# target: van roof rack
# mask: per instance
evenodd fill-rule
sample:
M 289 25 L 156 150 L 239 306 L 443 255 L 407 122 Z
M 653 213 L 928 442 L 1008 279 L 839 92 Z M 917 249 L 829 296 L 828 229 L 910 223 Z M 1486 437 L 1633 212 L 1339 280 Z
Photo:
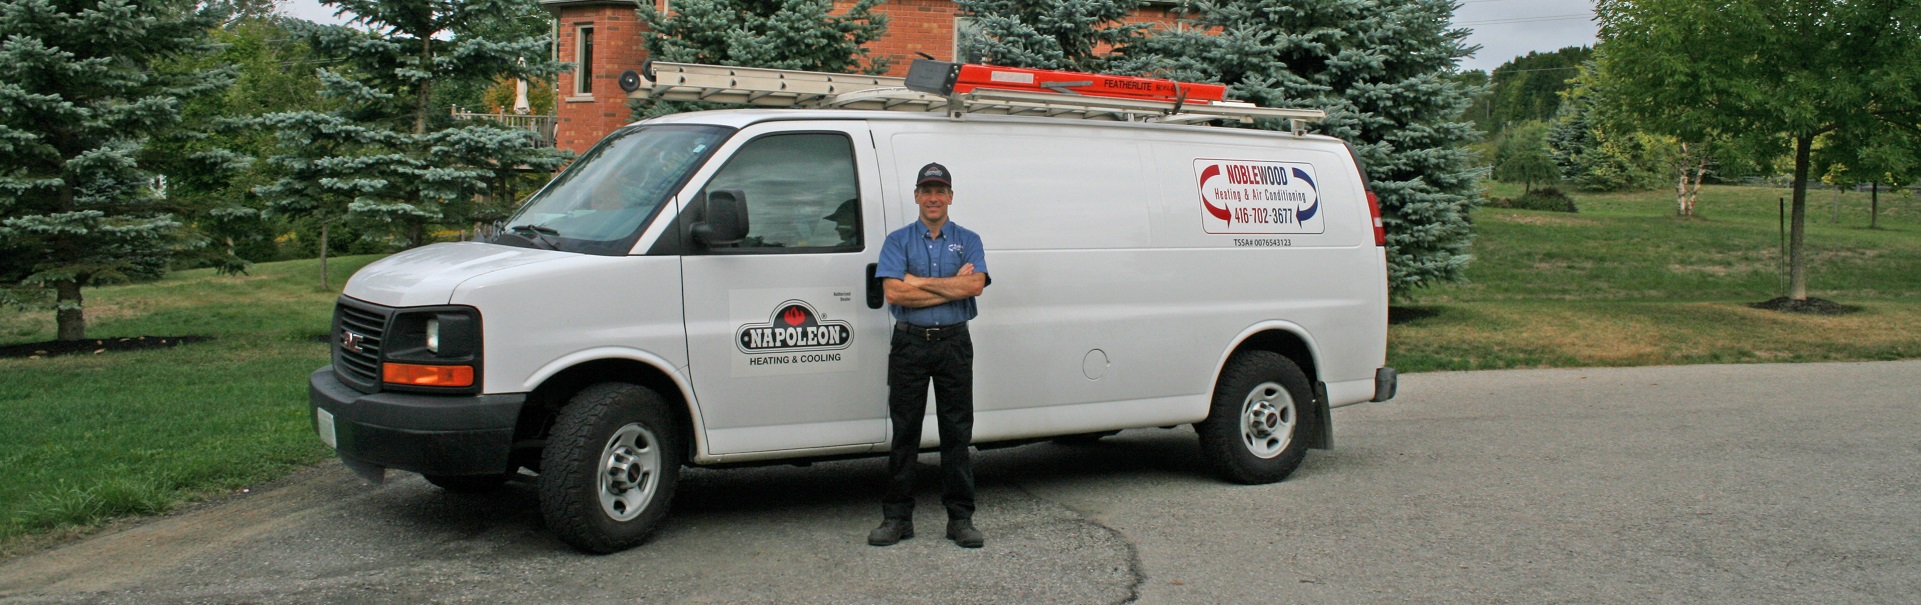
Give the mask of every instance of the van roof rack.
M 1307 123 L 1325 119 L 1325 111 L 1259 107 L 1249 103 L 1222 100 L 1218 85 L 1190 84 L 1161 80 L 960 64 L 916 59 L 907 78 L 653 61 L 646 62 L 639 77 L 622 76 L 621 83 L 631 98 L 725 103 L 774 108 L 828 108 L 946 113 L 955 120 L 967 114 L 1039 116 L 1138 122 L 1184 123 L 1226 120 L 1248 123 L 1256 119 L 1288 119 L 1293 134 L 1304 134 Z M 996 83 L 1024 80 L 1029 85 L 1001 87 Z

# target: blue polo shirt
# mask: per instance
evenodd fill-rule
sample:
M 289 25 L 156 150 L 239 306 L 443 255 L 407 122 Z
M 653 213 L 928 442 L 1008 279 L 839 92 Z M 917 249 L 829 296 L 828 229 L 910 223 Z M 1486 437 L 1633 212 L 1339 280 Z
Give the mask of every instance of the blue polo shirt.
M 987 274 L 988 270 L 984 256 L 984 247 L 978 235 L 950 221 L 943 226 L 939 237 L 933 237 L 922 221 L 916 220 L 887 235 L 880 252 L 876 277 L 902 279 L 909 274 L 921 277 L 953 277 L 964 264 L 973 263 L 975 273 Z M 971 298 L 923 308 L 910 308 L 889 304 L 891 313 L 896 320 L 919 326 L 929 327 L 954 325 L 973 319 L 977 314 L 976 300 Z

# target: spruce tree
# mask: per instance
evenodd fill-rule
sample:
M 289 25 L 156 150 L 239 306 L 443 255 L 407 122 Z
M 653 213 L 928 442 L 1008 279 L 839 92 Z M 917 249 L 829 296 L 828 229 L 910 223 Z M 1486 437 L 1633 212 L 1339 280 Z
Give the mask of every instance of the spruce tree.
M 642 38 L 650 59 L 662 61 L 823 72 L 880 74 L 886 72 L 890 63 L 885 57 L 870 57 L 864 45 L 886 34 L 888 16 L 872 11 L 883 0 L 860 0 L 836 14 L 833 0 L 677 0 L 666 15 L 654 9 L 653 3 L 644 3 L 637 13 L 648 26 Z M 630 106 L 636 120 L 685 111 L 720 107 L 712 104 L 637 100 Z
M 1420 286 L 1461 280 L 1473 232 L 1468 213 L 1476 206 L 1476 175 L 1463 144 L 1479 136 L 1471 124 L 1460 119 L 1470 93 L 1453 75 L 1459 60 L 1474 52 L 1463 42 L 1468 30 L 1448 28 L 1453 0 L 1226 0 L 1196 5 L 1198 13 L 1186 31 L 1160 35 L 1136 48 L 1162 56 L 1168 76 L 1227 84 L 1233 96 L 1265 106 L 1325 109 L 1329 117 L 1312 129 L 1351 142 L 1366 167 L 1373 190 L 1379 195 L 1388 244 L 1391 291 L 1402 297 Z M 1278 129 L 1287 126 L 1276 121 L 1261 126 Z
M 195 3 L 146 0 L 0 0 L 0 278 L 6 279 L 0 301 L 31 306 L 46 304 L 51 289 L 59 341 L 85 339 L 84 286 L 163 273 L 181 223 L 167 212 L 155 190 L 153 175 L 138 159 L 148 139 L 179 124 L 182 101 L 225 85 L 229 78 L 221 71 L 203 70 L 168 74 L 153 67 L 171 57 L 207 51 L 210 17 L 194 12 Z
M 257 122 L 276 131 L 282 152 L 266 161 L 279 180 L 256 189 L 276 210 L 318 222 L 322 228 L 323 286 L 326 230 L 342 221 L 394 224 L 408 245 L 425 244 L 427 226 L 438 223 L 463 224 L 477 217 L 466 213 L 478 195 L 498 207 L 513 195 L 501 188 L 501 173 L 517 170 L 546 175 L 566 161 L 567 152 L 533 147 L 532 133 L 491 122 L 454 120 L 442 89 L 482 90 L 501 76 L 541 80 L 560 73 L 565 65 L 551 60 L 550 40 L 541 36 L 503 37 L 499 32 L 516 30 L 498 23 L 519 13 L 523 0 L 333 0 L 326 3 L 354 16 L 349 26 L 331 26 L 300 22 L 293 29 L 322 56 L 334 60 L 317 70 L 325 96 L 339 104 L 337 110 L 272 113 Z
M 955 4 L 969 26 L 961 32 L 959 61 L 1018 67 L 1102 73 L 1139 73 L 1145 66 L 1121 51 L 1137 40 L 1150 25 L 1122 21 L 1145 2 L 1138 0 L 956 0 Z
M 176 255 L 174 265 L 180 268 L 210 266 L 226 274 L 243 273 L 251 262 L 280 260 L 280 247 L 275 237 L 288 232 L 290 226 L 270 214 L 251 188 L 265 183 L 255 160 L 273 152 L 273 134 L 247 127 L 243 116 L 322 108 L 311 50 L 290 35 L 268 0 L 239 0 L 209 4 L 211 12 L 227 15 L 210 34 L 219 51 L 178 58 L 158 66 L 158 71 L 183 73 L 223 66 L 234 69 L 235 81 L 215 93 L 187 101 L 182 110 L 182 128 L 177 128 L 147 144 L 141 160 L 163 176 L 166 204 L 181 217 L 189 237 L 207 244 Z

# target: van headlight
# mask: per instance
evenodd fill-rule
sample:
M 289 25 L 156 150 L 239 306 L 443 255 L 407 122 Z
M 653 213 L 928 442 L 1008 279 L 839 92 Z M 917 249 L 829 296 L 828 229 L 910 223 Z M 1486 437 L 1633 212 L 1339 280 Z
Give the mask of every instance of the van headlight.
M 481 322 L 478 310 L 460 306 L 442 306 L 399 310 L 393 317 L 383 348 L 381 375 L 385 387 L 416 388 L 427 391 L 470 390 L 477 388 L 481 357 Z

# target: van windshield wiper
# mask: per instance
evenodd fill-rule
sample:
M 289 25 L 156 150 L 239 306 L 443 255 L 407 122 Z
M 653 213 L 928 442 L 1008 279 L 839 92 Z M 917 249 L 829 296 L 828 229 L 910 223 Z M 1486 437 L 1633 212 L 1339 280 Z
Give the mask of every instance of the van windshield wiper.
M 551 227 L 531 224 L 524 224 L 509 227 L 510 231 L 520 237 L 545 249 L 552 250 L 558 250 L 560 246 L 548 236 L 558 236 L 559 232 Z

